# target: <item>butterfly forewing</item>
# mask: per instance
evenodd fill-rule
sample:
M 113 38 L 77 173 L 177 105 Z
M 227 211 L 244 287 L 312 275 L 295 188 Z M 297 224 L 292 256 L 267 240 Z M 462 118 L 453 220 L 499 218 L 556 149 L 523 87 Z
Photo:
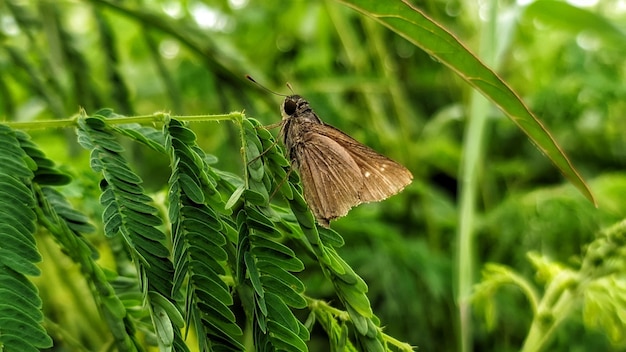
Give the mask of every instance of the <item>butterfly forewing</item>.
M 313 128 L 319 134 L 328 136 L 330 134 L 334 140 L 348 152 L 361 171 L 363 178 L 363 188 L 359 191 L 360 198 L 360 202 L 370 202 L 383 200 L 399 192 L 412 181 L 412 174 L 402 165 L 384 156 L 355 140 L 341 131 L 329 125 L 318 125 Z
M 299 144 L 296 151 L 296 162 L 304 187 L 305 199 L 320 224 L 327 226 L 330 220 L 343 216 L 354 206 L 360 203 L 359 193 L 363 186 L 363 180 L 361 170 L 348 151 L 330 138 L 312 131 L 304 132 L 302 137 L 303 143 Z

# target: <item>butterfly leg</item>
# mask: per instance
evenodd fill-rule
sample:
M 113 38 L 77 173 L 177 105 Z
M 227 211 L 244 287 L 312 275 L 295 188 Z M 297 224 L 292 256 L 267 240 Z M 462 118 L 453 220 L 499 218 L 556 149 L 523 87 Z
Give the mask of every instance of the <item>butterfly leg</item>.
M 291 166 L 286 174 L 286 175 L 280 182 L 272 193 L 269 198 L 270 200 L 271 201 L 278 191 L 289 178 L 289 177 L 293 170 L 293 165 L 292 168 Z
M 269 129 L 273 129 L 282 126 L 284 122 L 282 120 L 278 122 L 268 125 L 260 126 L 256 126 L 257 129 L 262 128 Z
M 270 146 L 264 150 L 256 156 L 250 160 L 249 160 L 247 164 L 249 165 L 254 162 L 258 159 L 260 158 L 277 145 L 278 141 L 274 141 L 271 146 Z

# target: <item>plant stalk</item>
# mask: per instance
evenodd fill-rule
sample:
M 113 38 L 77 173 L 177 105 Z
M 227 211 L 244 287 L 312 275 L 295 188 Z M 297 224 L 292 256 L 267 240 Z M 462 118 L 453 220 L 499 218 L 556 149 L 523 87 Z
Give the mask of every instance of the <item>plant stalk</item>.
M 490 104 L 478 91 L 473 90 L 470 97 L 468 112 L 468 120 L 463 145 L 463 158 L 459 174 L 460 186 L 460 203 L 459 220 L 456 245 L 457 289 L 458 325 L 460 340 L 460 351 L 469 352 L 473 350 L 473 345 L 470 302 L 474 277 L 473 239 L 476 216 L 476 206 L 479 187 L 479 173 L 482 168 L 482 164 L 485 151 L 485 129 L 487 125 L 487 118 L 490 108 Z M 482 34 L 480 43 L 479 54 L 486 64 L 493 67 L 496 62 L 497 50 L 496 30 L 497 22 L 497 0 L 490 0 L 489 5 L 489 18 L 482 25 L 480 29 Z

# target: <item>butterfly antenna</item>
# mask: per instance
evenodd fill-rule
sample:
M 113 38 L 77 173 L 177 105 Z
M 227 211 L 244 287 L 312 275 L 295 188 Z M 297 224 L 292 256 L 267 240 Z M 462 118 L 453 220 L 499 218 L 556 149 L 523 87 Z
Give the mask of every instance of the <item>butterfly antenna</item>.
M 285 94 L 281 94 L 271 90 L 268 88 L 259 83 L 255 80 L 249 75 L 246 75 L 246 78 L 252 82 L 256 84 L 260 87 L 266 91 L 275 95 L 287 97 L 287 95 Z M 290 89 L 292 88 L 289 85 Z

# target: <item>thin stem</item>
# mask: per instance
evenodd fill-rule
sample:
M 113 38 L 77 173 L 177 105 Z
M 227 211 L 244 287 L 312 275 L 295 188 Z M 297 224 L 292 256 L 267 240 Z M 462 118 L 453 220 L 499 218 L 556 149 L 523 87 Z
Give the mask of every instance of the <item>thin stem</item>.
M 21 122 L 0 122 L 2 124 L 14 129 L 25 130 L 41 129 L 60 128 L 75 128 L 78 115 L 73 117 L 68 119 Z M 105 120 L 107 124 L 115 125 L 136 123 L 139 124 L 145 124 L 162 123 L 168 114 L 161 112 L 149 115 L 145 115 L 113 118 Z M 240 120 L 243 116 L 243 112 L 232 112 L 227 114 L 205 115 L 195 115 L 173 116 L 176 120 L 191 122 L 222 121 L 225 120 Z
M 350 321 L 350 318 L 348 312 L 333 307 L 326 302 L 322 300 L 315 299 L 307 296 L 303 296 L 307 302 L 309 307 L 312 311 L 319 310 L 323 310 L 328 312 L 332 315 L 338 318 L 343 321 Z
M 72 128 L 76 126 L 76 119 L 63 119 L 61 120 L 46 120 L 42 121 L 20 122 L 0 122 L 0 123 L 9 127 L 13 129 L 26 130 L 44 129 L 57 128 Z
M 521 350 L 523 352 L 534 352 L 541 351 L 552 339 L 557 328 L 579 305 L 577 304 L 580 298 L 580 294 L 584 289 L 584 285 L 579 282 L 576 288 L 572 287 L 572 279 L 569 275 L 555 278 L 548 287 L 541 301 L 535 314 L 528 334 Z
M 307 296 L 303 296 L 307 302 L 307 304 L 310 310 L 315 313 L 316 310 L 321 311 L 325 311 L 329 313 L 340 320 L 345 321 L 351 321 L 348 312 L 333 307 L 326 302 L 322 300 L 311 298 Z M 414 351 L 413 347 L 408 344 L 398 340 L 393 337 L 388 335 L 381 331 L 381 335 L 386 342 L 393 345 L 402 351 L 408 351 L 406 352 Z
M 538 295 L 536 291 L 528 281 L 521 276 L 512 272 L 509 274 L 509 278 L 513 284 L 517 285 L 518 288 L 523 291 L 529 302 L 530 303 L 533 314 L 537 314 L 538 311 L 539 301 Z
M 384 333 L 382 333 L 383 338 L 387 343 L 391 344 L 396 347 L 401 351 L 411 352 L 415 350 L 412 346 L 404 342 L 400 341 L 393 337 Z
M 246 139 L 244 127 L 242 123 L 243 113 L 241 118 L 237 120 L 237 121 L 240 132 L 241 144 L 241 150 L 242 160 L 244 167 L 243 169 L 244 173 L 244 178 L 243 176 L 245 190 L 249 188 L 249 178 L 248 165 L 249 161 L 248 160 L 248 156 L 246 153 Z
M 485 131 L 490 103 L 476 91 L 472 91 L 469 106 L 468 122 L 463 145 L 463 160 L 460 171 L 461 184 L 459 221 L 457 237 L 457 290 L 458 324 L 460 339 L 460 351 L 465 352 L 472 351 L 471 298 L 474 272 L 473 243 L 474 225 L 476 214 L 477 195 L 479 187 L 479 172 L 482 168 L 485 146 Z M 495 65 L 497 44 L 495 38 L 497 18 L 497 0 L 491 0 L 489 4 L 490 8 L 490 17 L 480 30 L 482 34 L 480 52 L 481 58 L 489 65 Z

